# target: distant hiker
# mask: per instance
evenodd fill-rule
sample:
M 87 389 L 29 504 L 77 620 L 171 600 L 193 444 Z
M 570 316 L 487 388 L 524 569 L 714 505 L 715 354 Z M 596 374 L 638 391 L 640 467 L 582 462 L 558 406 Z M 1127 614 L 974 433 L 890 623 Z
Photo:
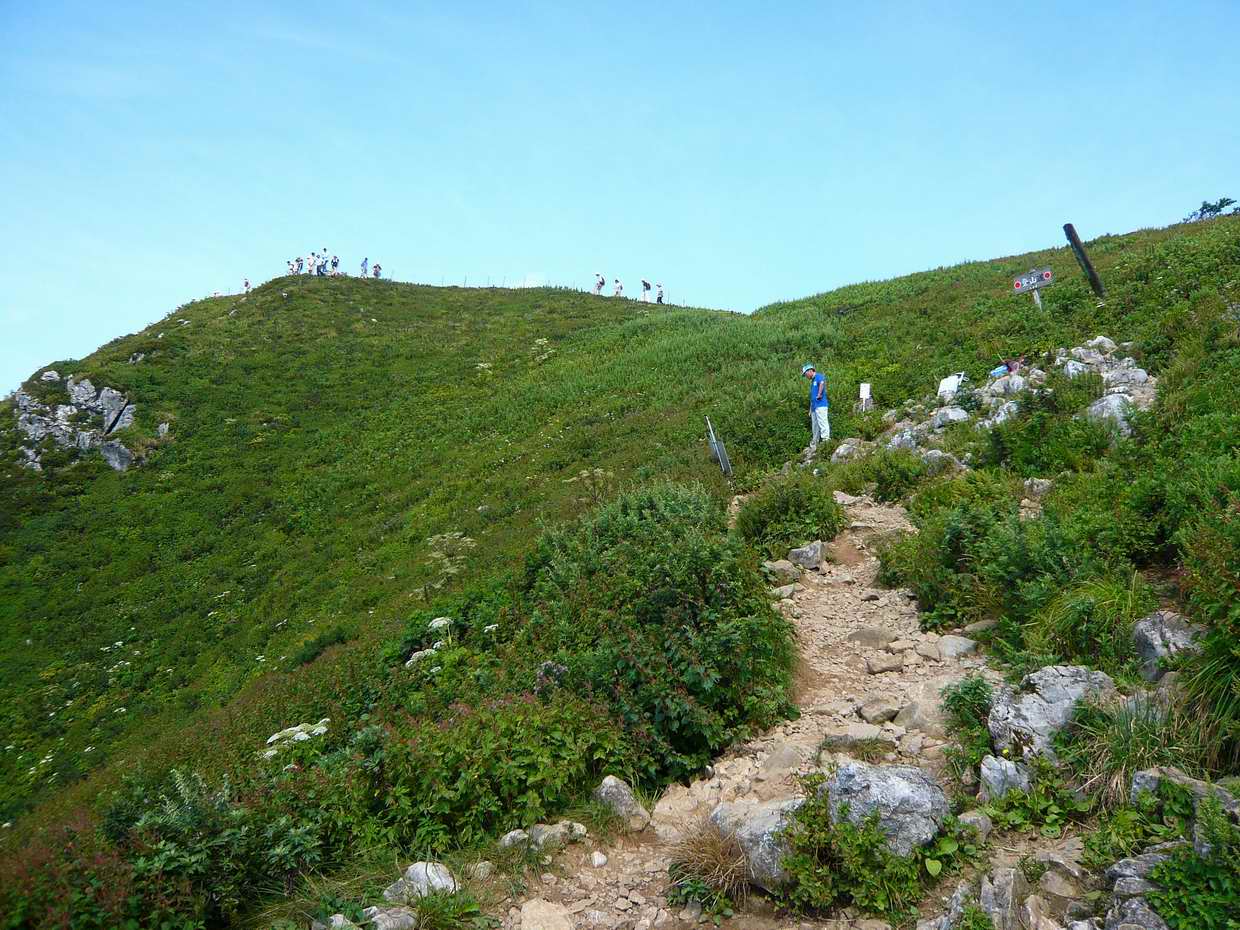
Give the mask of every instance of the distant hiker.
M 296 260 L 296 274 L 301 275 L 303 268 L 303 258 L 299 256 Z
M 812 364 L 806 363 L 800 372 L 810 381 L 809 400 L 809 408 L 811 423 L 811 442 L 807 450 L 812 454 L 821 440 L 830 440 L 830 432 L 828 412 L 829 406 L 825 384 L 825 377 L 816 371 Z
M 614 282 L 614 297 L 621 297 L 623 293 L 623 287 L 621 283 L 617 277 Z
M 603 275 L 596 273 L 596 283 L 594 293 L 600 296 L 605 285 L 605 278 Z
M 248 278 L 245 278 L 243 283 L 244 293 L 248 294 L 251 286 Z
M 656 284 L 657 290 L 656 302 L 660 305 L 664 303 L 664 292 L 663 288 L 662 283 Z
M 381 265 L 376 262 L 373 267 L 373 278 L 377 279 L 381 277 Z
M 339 260 L 338 256 L 333 255 L 331 259 L 331 267 L 332 275 L 334 276 L 338 274 L 338 270 Z
M 641 279 L 642 293 L 641 302 L 649 302 L 651 288 L 651 284 L 645 279 Z
M 364 258 L 361 263 L 361 275 L 363 278 L 367 276 L 368 272 L 368 258 Z
M 288 260 L 287 262 L 288 270 L 288 274 L 291 275 L 294 273 L 294 264 L 295 264 L 293 260 Z

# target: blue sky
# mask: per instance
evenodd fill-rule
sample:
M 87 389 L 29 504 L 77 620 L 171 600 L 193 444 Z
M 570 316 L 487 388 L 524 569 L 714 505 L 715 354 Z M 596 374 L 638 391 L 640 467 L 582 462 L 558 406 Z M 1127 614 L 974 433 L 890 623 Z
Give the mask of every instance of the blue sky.
M 47 361 L 83 356 L 110 339 L 143 327 L 185 301 L 283 273 L 285 259 L 326 245 L 352 272 L 364 254 L 398 279 L 432 283 L 542 282 L 586 286 L 598 270 L 635 292 L 641 275 L 663 282 L 675 302 L 743 310 L 861 280 L 1058 244 L 1066 220 L 1087 237 L 1176 221 L 1207 197 L 1240 196 L 1240 85 L 1231 51 L 1240 27 L 1240 2 L 1051 2 L 1017 12 L 982 3 L 321 3 L 274 4 L 0 2 L 0 390 L 8 390 Z

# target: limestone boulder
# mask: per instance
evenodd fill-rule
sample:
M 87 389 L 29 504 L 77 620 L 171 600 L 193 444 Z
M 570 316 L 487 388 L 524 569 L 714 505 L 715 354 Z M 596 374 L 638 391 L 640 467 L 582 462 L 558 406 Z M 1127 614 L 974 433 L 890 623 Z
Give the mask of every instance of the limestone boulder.
M 988 727 L 996 747 L 1027 759 L 1040 755 L 1052 755 L 1051 744 L 1053 737 L 1070 719 L 1078 703 L 1087 698 L 1109 698 L 1115 694 L 1115 687 L 1111 678 L 1104 673 L 1080 666 L 1048 666 L 1024 677 L 1018 691 L 1004 687 L 997 693 L 988 718 Z
M 1193 652 L 1199 649 L 1198 640 L 1206 632 L 1205 627 L 1190 622 L 1182 615 L 1170 610 L 1159 610 L 1135 622 L 1132 632 L 1134 646 L 1142 662 L 1142 675 L 1148 681 L 1157 681 L 1165 674 L 1164 662 L 1182 652 Z
M 820 789 L 827 792 L 833 819 L 838 823 L 843 817 L 858 825 L 876 813 L 878 828 L 886 838 L 889 848 L 898 855 L 905 856 L 934 837 L 951 809 L 942 787 L 929 773 L 911 766 L 882 766 L 853 761 L 839 766 Z
M 721 834 L 735 836 L 744 854 L 752 883 L 765 890 L 775 892 L 788 878 L 782 861 L 791 851 L 782 835 L 794 812 L 804 804 L 803 799 L 793 798 L 760 803 L 744 802 L 723 802 L 710 813 L 710 821 Z

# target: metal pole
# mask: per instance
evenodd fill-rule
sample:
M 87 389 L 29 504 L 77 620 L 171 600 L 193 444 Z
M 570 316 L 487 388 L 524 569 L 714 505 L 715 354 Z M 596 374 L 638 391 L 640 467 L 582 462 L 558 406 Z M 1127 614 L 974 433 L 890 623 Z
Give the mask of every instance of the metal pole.
M 1031 291 L 1033 300 L 1038 309 L 1041 310 L 1043 305 L 1041 299 L 1039 290 L 1035 288 Z

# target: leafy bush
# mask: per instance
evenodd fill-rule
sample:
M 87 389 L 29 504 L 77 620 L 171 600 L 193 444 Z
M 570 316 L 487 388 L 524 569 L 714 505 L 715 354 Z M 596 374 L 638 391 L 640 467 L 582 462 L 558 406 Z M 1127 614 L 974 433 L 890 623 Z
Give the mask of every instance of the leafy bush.
M 629 734 L 635 766 L 646 780 L 682 779 L 698 771 L 720 749 L 750 727 L 768 725 L 791 710 L 788 698 L 792 660 L 791 629 L 773 609 L 752 553 L 726 534 L 723 510 L 701 489 L 665 485 L 625 494 L 573 525 L 546 533 L 528 560 L 517 596 L 518 611 L 528 619 L 513 642 L 513 653 L 540 656 L 562 668 L 557 684 L 587 698 L 601 696 Z
M 1093 808 L 1091 800 L 1070 789 L 1049 763 L 1040 759 L 1032 765 L 1031 786 L 1028 791 L 1011 791 L 986 805 L 985 810 L 998 828 L 1022 831 L 1037 829 L 1043 836 L 1058 837 L 1069 824 L 1084 820 Z
M 741 538 L 773 556 L 782 556 L 788 549 L 816 539 L 831 540 L 844 528 L 845 516 L 842 507 L 834 500 L 830 486 L 826 482 L 801 473 L 775 478 L 744 502 L 736 518 L 736 529 Z
M 354 637 L 341 626 L 335 626 L 330 629 L 318 634 L 298 648 L 290 657 L 290 663 L 294 666 L 305 665 L 317 658 L 329 647 L 347 642 Z
M 1240 830 L 1222 809 L 1216 797 L 1204 798 L 1198 806 L 1199 828 L 1209 853 L 1203 856 L 1196 853 L 1192 847 L 1183 847 L 1172 852 L 1171 857 L 1151 870 L 1150 880 L 1160 887 L 1148 895 L 1148 901 L 1173 930 L 1232 930 L 1240 925 Z
M 1139 853 L 1148 846 L 1170 841 L 1190 835 L 1195 806 L 1192 796 L 1183 788 L 1169 781 L 1161 781 L 1156 795 L 1144 791 L 1123 806 L 1103 811 L 1095 829 L 1086 834 L 1083 864 L 1092 869 L 1104 869 L 1116 861 Z
M 834 467 L 830 475 L 832 485 L 851 493 L 871 492 L 876 500 L 888 502 L 899 502 L 930 475 L 927 466 L 920 457 L 906 450 L 884 450 Z
M 1151 589 L 1138 572 L 1132 571 L 1126 577 L 1102 576 L 1082 580 L 1056 596 L 1034 614 L 1025 627 L 1024 638 L 1027 648 L 1071 660 L 1085 660 L 1088 664 L 1115 672 L 1133 655 L 1131 623 L 1156 609 L 1157 601 Z
M 960 779 L 966 772 L 975 771 L 992 747 L 987 721 L 993 697 L 993 688 L 981 675 L 973 674 L 942 689 L 942 705 L 945 713 L 948 732 L 955 738 L 956 745 L 948 747 L 946 755 L 953 773 Z
M 838 825 L 832 819 L 828 794 L 819 790 L 824 776 L 811 776 L 804 781 L 807 800 L 794 814 L 784 835 L 791 851 L 782 861 L 790 877 L 779 898 L 786 906 L 800 913 L 825 913 L 852 905 L 865 913 L 902 921 L 911 917 L 926 886 L 977 858 L 977 847 L 955 821 L 949 821 L 936 841 L 904 858 L 891 852 L 877 824 L 877 813 L 858 827 L 842 816 Z

